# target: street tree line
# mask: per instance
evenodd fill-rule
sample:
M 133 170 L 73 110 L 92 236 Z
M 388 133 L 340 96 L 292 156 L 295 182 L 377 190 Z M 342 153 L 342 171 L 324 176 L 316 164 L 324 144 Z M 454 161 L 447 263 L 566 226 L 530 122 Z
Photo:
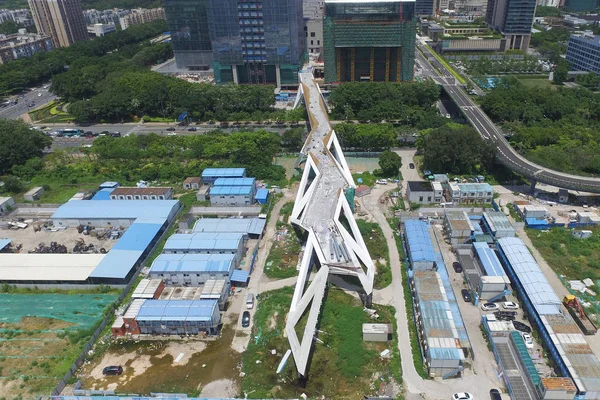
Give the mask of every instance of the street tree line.
M 512 134 L 510 141 L 513 146 L 533 161 L 549 168 L 576 174 L 600 174 L 600 94 L 594 93 L 586 89 L 551 89 L 527 87 L 514 78 L 505 78 L 482 99 L 481 107 L 496 122 L 502 124 L 506 130 Z
M 118 32 L 92 40 L 78 42 L 66 48 L 58 48 L 50 52 L 37 53 L 29 58 L 15 60 L 0 66 L 0 96 L 13 94 L 47 81 L 52 77 L 63 73 L 72 67 L 92 61 L 97 61 L 97 58 L 109 53 L 127 52 L 127 47 L 140 44 L 154 37 L 168 29 L 165 21 L 155 21 L 151 23 L 131 26 L 127 30 Z

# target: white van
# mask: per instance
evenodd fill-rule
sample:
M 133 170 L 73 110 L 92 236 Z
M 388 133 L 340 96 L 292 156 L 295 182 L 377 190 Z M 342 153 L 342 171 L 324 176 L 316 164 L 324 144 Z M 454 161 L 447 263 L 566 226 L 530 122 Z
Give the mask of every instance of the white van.
M 254 295 L 251 293 L 250 292 L 247 296 L 247 298 L 246 305 L 247 309 L 252 309 L 254 305 Z

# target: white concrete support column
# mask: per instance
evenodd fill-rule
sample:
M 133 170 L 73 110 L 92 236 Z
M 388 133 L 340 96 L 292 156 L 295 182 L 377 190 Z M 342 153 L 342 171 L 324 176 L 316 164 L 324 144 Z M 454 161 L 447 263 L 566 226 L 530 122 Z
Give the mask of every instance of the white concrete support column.
M 234 84 L 238 84 L 239 82 L 238 83 L 237 67 L 236 65 L 232 65 L 232 69 L 233 79 Z
M 276 70 L 276 85 L 279 90 L 281 87 L 280 67 L 278 64 L 275 66 Z

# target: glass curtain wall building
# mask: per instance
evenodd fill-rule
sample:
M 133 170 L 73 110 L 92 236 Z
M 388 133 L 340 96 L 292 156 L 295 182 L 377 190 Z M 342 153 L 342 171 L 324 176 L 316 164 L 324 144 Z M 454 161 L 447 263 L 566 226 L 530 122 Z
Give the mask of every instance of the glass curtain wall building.
M 201 70 L 208 70 L 212 63 L 212 48 L 209 34 L 207 18 L 207 6 L 208 0 L 165 0 L 165 12 L 171 34 L 171 40 L 176 60 L 176 64 L 178 69 Z
M 208 27 L 212 41 L 214 75 L 217 83 L 275 84 L 279 87 L 283 85 L 297 86 L 298 78 L 297 74 L 305 57 L 305 42 L 302 0 L 208 0 L 207 14 L 208 18 Z
M 486 21 L 489 26 L 503 34 L 506 41 L 506 45 L 505 50 L 513 49 L 524 50 L 528 48 L 530 40 L 533 21 L 535 14 L 536 4 L 536 0 L 488 0 L 486 15 Z
M 413 81 L 416 26 L 415 1 L 384 0 L 359 2 L 354 0 L 326 0 L 323 26 L 324 44 L 325 83 L 331 83 L 361 81 L 383 81 L 388 82 Z

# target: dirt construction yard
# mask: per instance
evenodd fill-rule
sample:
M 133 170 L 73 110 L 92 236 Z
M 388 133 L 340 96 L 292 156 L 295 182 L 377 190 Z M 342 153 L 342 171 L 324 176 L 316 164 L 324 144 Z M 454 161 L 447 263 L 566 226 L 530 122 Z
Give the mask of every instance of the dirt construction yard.
M 240 370 L 241 354 L 232 349 L 239 308 L 230 305 L 228 309 L 233 311 L 226 312 L 222 318 L 224 325 L 220 336 L 215 339 L 183 339 L 163 340 L 163 336 L 152 340 L 113 339 L 108 346 L 99 343 L 99 354 L 83 365 L 78 377 L 82 382 L 82 389 L 103 390 L 114 390 L 119 393 L 133 393 L 141 395 L 148 395 L 152 392 L 184 393 L 191 396 L 212 397 L 235 397 L 240 395 Z M 119 376 L 104 376 L 102 372 L 103 368 L 110 365 L 123 366 L 123 374 Z

